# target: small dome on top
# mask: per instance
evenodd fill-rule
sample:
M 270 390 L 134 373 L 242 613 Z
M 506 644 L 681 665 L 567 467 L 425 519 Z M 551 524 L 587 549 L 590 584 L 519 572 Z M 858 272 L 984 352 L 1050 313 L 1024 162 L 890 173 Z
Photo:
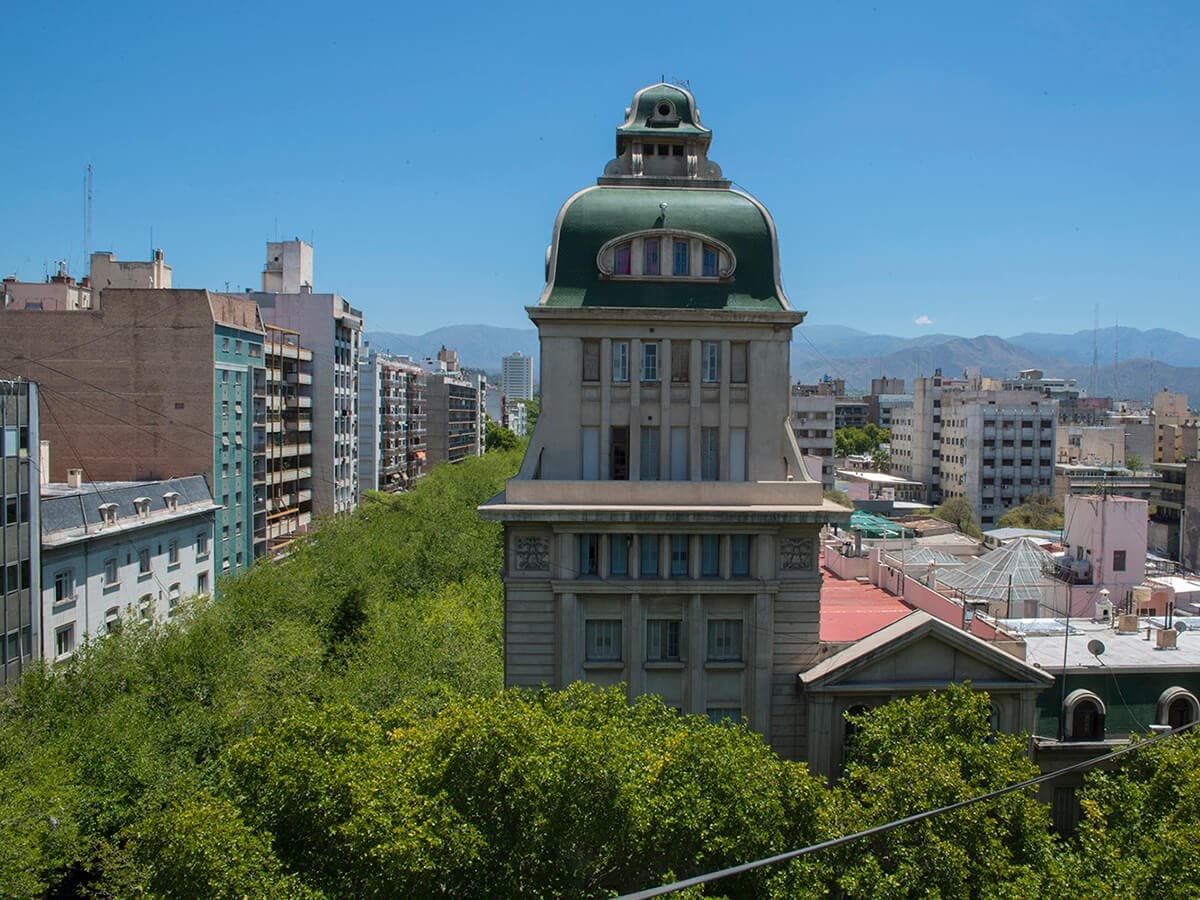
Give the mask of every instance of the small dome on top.
M 617 129 L 618 135 L 653 134 L 661 135 L 665 131 L 688 135 L 711 135 L 710 131 L 702 126 L 694 95 L 682 87 L 661 82 L 643 88 L 635 93 L 631 106 L 626 111 L 626 122 Z

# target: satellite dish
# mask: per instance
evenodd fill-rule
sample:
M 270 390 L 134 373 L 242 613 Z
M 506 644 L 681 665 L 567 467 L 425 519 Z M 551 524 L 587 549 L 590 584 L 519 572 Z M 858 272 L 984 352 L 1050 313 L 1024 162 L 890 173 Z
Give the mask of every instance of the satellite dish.
M 1177 632 L 1181 634 L 1189 630 L 1189 626 L 1186 622 L 1182 621 L 1177 621 L 1174 628 Z
M 1105 651 L 1105 646 L 1103 642 L 1097 639 L 1093 639 L 1088 642 L 1087 647 L 1088 651 L 1095 656 L 1100 657 Z

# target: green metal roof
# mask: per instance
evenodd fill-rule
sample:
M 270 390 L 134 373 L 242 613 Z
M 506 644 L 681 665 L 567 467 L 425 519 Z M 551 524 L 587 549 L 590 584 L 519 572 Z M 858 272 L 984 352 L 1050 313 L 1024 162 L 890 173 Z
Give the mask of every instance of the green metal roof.
M 625 123 L 617 129 L 619 135 L 649 134 L 700 135 L 708 136 L 711 132 L 700 124 L 693 95 L 685 89 L 664 83 L 659 83 L 641 89 L 636 93 Z M 667 102 L 671 108 L 671 115 L 659 116 L 657 109 L 660 102 Z
M 764 208 L 746 194 L 727 189 L 597 186 L 578 193 L 563 206 L 553 248 L 552 279 L 543 301 L 543 306 L 569 308 L 604 307 L 735 310 L 757 312 L 790 310 L 776 281 L 775 228 Z M 701 233 L 729 246 L 737 261 L 731 278 L 711 281 L 618 279 L 601 276 L 596 257 L 605 242 L 626 234 L 653 228 L 677 229 Z
M 912 530 L 885 518 L 859 510 L 854 510 L 851 515 L 848 529 L 860 531 L 865 537 L 909 537 L 913 535 Z

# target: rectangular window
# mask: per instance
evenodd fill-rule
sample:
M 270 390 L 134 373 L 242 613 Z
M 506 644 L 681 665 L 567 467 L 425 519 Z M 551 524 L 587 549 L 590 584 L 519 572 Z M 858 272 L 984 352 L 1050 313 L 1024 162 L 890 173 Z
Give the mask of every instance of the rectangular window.
M 673 273 L 677 276 L 685 276 L 689 274 L 689 266 L 690 244 L 688 241 L 675 240 L 674 243 L 674 258 Z
M 614 273 L 618 275 L 631 275 L 631 245 L 627 243 L 619 246 L 615 249 L 614 258 Z
M 703 383 L 717 383 L 720 377 L 719 354 L 720 345 L 716 342 L 703 342 L 701 346 L 701 379 Z
M 631 537 L 623 534 L 614 534 L 609 536 L 609 572 L 610 576 L 628 577 L 628 553 Z
M 6 457 L 14 457 L 18 455 L 19 449 L 19 431 L 17 427 L 5 427 L 3 431 L 3 455 Z
M 599 459 L 599 429 L 594 427 L 583 427 L 582 432 L 582 474 L 583 480 L 598 480 L 600 476 Z
M 662 662 L 681 661 L 681 648 L 680 643 L 682 628 L 682 624 L 680 620 L 658 619 L 648 619 L 647 623 L 646 636 L 646 660 L 652 662 Z
M 168 543 L 168 565 L 177 565 L 179 562 L 179 554 L 178 541 L 173 540 Z
M 243 351 L 243 343 L 241 339 L 235 340 L 234 345 L 236 354 L 241 354 Z
M 150 564 L 151 556 L 149 548 L 142 548 L 138 553 L 139 575 L 149 574 L 150 570 Z
M 613 426 L 610 432 L 610 480 L 628 480 L 629 474 L 629 428 L 625 426 Z
M 230 350 L 230 337 L 223 337 L 222 342 L 222 350 L 226 352 Z
M 731 574 L 736 577 L 750 576 L 750 535 L 731 535 Z
M 742 621 L 738 619 L 710 619 L 708 623 L 707 638 L 707 660 L 712 661 L 734 661 L 742 659 Z
M 69 624 L 56 630 L 55 635 L 55 644 L 56 656 L 60 658 L 68 655 L 74 650 L 74 624 Z
M 685 578 L 689 576 L 689 545 L 690 539 L 688 535 L 671 535 L 671 577 L 676 578 Z
M 719 535 L 707 534 L 701 537 L 701 575 L 705 577 L 716 577 L 719 573 L 719 552 L 720 540 Z
M 717 277 L 718 271 L 719 254 L 715 247 L 705 245 L 702 252 L 702 275 L 705 277 Z
M 719 428 L 701 428 L 701 481 L 715 481 L 719 479 Z
M 1126 550 L 1115 550 L 1113 553 L 1113 572 L 1124 572 L 1126 569 Z
M 590 619 L 585 622 L 586 656 L 587 661 L 615 662 L 621 660 L 621 633 L 622 623 L 620 619 Z
M 197 575 L 197 592 L 201 594 L 205 594 L 209 591 L 208 580 L 208 572 L 202 572 Z
M 582 342 L 583 348 L 583 366 L 582 379 L 586 382 L 598 382 L 600 378 L 600 368 L 599 364 L 600 350 L 600 341 L 586 340 Z
M 104 563 L 104 584 L 108 586 L 117 584 L 118 566 L 116 558 L 107 558 Z
M 729 481 L 746 481 L 746 429 L 738 428 L 731 428 L 729 432 L 730 440 L 729 465 Z
M 579 553 L 578 558 L 578 574 L 582 576 L 599 575 L 598 563 L 599 551 L 599 537 L 595 534 L 580 534 L 578 538 Z
M 612 381 L 616 383 L 624 383 L 629 381 L 629 343 L 625 341 L 613 341 L 612 346 Z
M 660 275 L 660 243 L 658 239 L 646 239 L 644 242 L 644 263 L 643 274 L 648 275 Z
M 670 448 L 671 456 L 671 480 L 684 481 L 688 479 L 688 457 L 689 429 L 685 427 L 672 427 L 670 433 L 671 444 Z
M 208 555 L 208 537 L 207 533 L 201 532 L 196 535 L 196 556 L 201 557 Z
M 55 603 L 65 603 L 74 601 L 74 583 L 73 572 L 70 568 L 56 573 L 55 578 Z
M 747 368 L 748 346 L 745 342 L 731 343 L 730 350 L 730 383 L 740 384 L 747 382 Z
M 689 379 L 690 357 L 690 341 L 684 340 L 674 340 L 671 344 L 671 379 L 673 383 L 687 383 Z
M 659 381 L 659 343 L 652 341 L 642 343 L 642 371 L 641 380 L 645 382 Z
M 639 572 L 642 577 L 659 577 L 659 542 L 658 535 L 650 534 L 644 534 L 639 537 L 640 567 Z
M 640 431 L 640 480 L 659 480 L 660 429 L 656 427 L 649 427 L 643 426 Z

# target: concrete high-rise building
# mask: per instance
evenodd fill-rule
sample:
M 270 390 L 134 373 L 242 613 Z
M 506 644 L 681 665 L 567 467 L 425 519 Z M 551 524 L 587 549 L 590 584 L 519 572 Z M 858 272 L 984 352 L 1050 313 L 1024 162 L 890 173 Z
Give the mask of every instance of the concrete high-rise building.
M 504 356 L 502 360 L 502 372 L 500 389 L 509 402 L 533 399 L 533 387 L 534 383 L 532 358 L 523 355 L 518 351 L 511 355 Z
M 264 328 L 255 303 L 245 295 L 193 290 L 113 287 L 94 292 L 87 306 L 49 308 L 15 301 L 0 310 L 0 356 L 9 368 L 41 384 L 40 406 L 43 437 L 52 445 L 50 481 L 66 482 L 68 469 L 81 468 L 89 481 L 154 481 L 190 474 L 206 474 L 218 505 L 214 553 L 217 574 L 239 570 L 254 560 L 260 450 L 265 441 L 263 402 L 255 387 L 266 382 L 263 355 Z M 36 359 L 30 358 L 29 347 L 39 348 Z
M 298 240 L 281 244 L 268 243 L 268 260 L 263 275 L 264 291 L 245 295 L 257 304 L 264 322 L 295 333 L 301 345 L 312 352 L 312 484 L 314 512 L 335 514 L 354 510 L 359 500 L 358 461 L 358 371 L 363 320 L 362 313 L 338 294 L 312 292 L 312 247 Z
M 0 684 L 14 681 L 40 652 L 42 641 L 41 618 L 41 567 L 39 469 L 40 463 L 39 386 L 28 381 L 0 381 L 0 495 L 4 500 L 0 521 L 0 547 L 4 550 L 0 563 L 0 598 L 4 599 L 0 613 Z
M 912 404 L 897 407 L 893 410 L 891 452 L 891 466 L 893 474 L 925 484 L 927 488 L 926 501 L 933 504 L 940 504 L 943 498 L 941 472 L 942 408 L 944 395 L 965 389 L 968 385 L 968 381 L 944 378 L 939 368 L 932 377 L 917 378 L 914 383 Z
M 359 373 L 359 452 L 360 484 L 362 489 L 392 492 L 410 489 L 426 471 L 426 377 L 422 367 L 407 357 L 385 354 L 368 347 L 360 358 Z
M 984 530 L 994 527 L 1003 513 L 1037 493 L 1052 495 L 1054 487 L 1057 404 L 1041 395 L 1023 391 L 995 391 L 965 390 L 944 395 L 939 454 L 941 491 L 944 499 L 961 496 L 970 501 Z
M 792 310 L 781 287 L 774 224 L 761 203 L 731 186 L 707 155 L 712 133 L 701 124 L 692 93 L 675 85 L 657 84 L 638 91 L 617 137 L 617 153 L 596 185 L 569 198 L 556 219 L 543 295 L 529 313 L 540 333 L 541 415 L 520 471 L 480 513 L 505 525 L 505 681 L 510 685 L 562 687 L 575 680 L 625 685 L 630 695 L 652 692 L 683 712 L 746 721 L 787 758 L 807 751 L 806 716 L 796 676 L 817 659 L 819 611 L 818 531 L 826 521 L 848 521 L 849 512 L 824 502 L 821 481 L 809 478 L 788 422 L 790 336 L 805 314 Z
M 298 333 L 272 325 L 265 325 L 264 357 L 266 367 L 264 412 L 266 423 L 261 462 L 256 458 L 256 480 L 262 480 L 256 488 L 255 529 L 256 556 L 267 555 L 276 558 L 287 555 L 294 539 L 310 530 L 313 513 L 312 404 L 312 351 L 302 346 Z M 258 401 L 258 388 L 256 384 L 256 405 Z
M 804 457 L 818 461 L 822 483 L 825 490 L 833 489 L 835 482 L 835 399 L 832 395 L 816 393 L 798 393 L 793 390 L 790 400 L 791 426 L 800 452 Z

